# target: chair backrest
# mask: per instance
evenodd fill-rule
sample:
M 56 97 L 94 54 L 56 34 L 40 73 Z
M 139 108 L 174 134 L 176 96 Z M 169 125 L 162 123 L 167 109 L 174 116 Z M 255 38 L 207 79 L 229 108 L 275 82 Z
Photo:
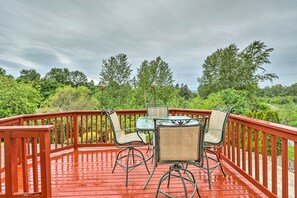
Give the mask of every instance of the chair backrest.
M 154 117 L 164 117 L 168 116 L 168 109 L 167 105 L 147 105 L 147 116 Z
M 200 124 L 188 125 L 158 125 L 156 133 L 156 140 L 155 147 L 156 145 L 157 162 L 165 163 L 184 162 L 197 162 L 201 163 L 203 160 L 204 131 L 204 124 L 198 123 Z
M 228 118 L 232 108 L 231 108 L 226 112 L 218 110 L 212 110 L 209 120 L 209 124 L 207 132 L 208 133 L 210 134 L 206 135 L 212 138 L 211 142 L 217 144 L 223 144 L 224 141 L 226 124 L 228 120 Z M 208 142 L 208 140 L 205 141 Z
M 108 114 L 108 118 L 112 127 L 113 135 L 113 136 L 115 143 L 118 143 L 117 139 L 120 139 L 123 134 L 123 132 L 116 112 L 112 110 L 107 110 L 109 111 L 106 111 L 107 116 Z

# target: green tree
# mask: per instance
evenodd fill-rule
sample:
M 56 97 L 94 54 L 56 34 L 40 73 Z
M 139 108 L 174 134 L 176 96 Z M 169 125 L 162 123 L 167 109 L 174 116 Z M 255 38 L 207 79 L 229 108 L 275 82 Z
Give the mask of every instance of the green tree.
M 137 71 L 137 77 L 136 82 L 139 94 L 142 98 L 141 102 L 144 106 L 147 103 L 154 103 L 154 93 L 156 98 L 156 103 L 168 103 L 173 96 L 174 92 L 173 79 L 173 75 L 169 66 L 166 62 L 161 59 L 161 57 L 157 57 L 156 59 L 149 62 L 147 60 L 143 61 L 140 67 Z M 156 82 L 157 86 L 155 89 L 151 87 L 152 82 Z
M 69 77 L 70 79 L 69 80 L 72 86 L 75 87 L 82 86 L 86 86 L 88 82 L 87 77 L 83 72 L 77 71 L 74 71 L 70 72 L 70 77 Z
M 40 80 L 41 76 L 35 69 L 22 69 L 20 72 L 20 76 L 16 79 L 19 81 L 25 82 L 26 83 L 31 82 L 35 82 Z
M 38 91 L 31 86 L 30 84 L 18 83 L 13 79 L 8 77 L 2 76 L 0 74 L 0 117 L 7 117 L 24 114 L 28 114 L 35 113 L 41 101 L 41 98 Z
M 5 76 L 6 74 L 6 70 L 1 67 L 0 68 L 0 76 Z
M 287 91 L 288 95 L 293 96 L 297 96 L 297 83 L 293 84 L 291 86 L 287 87 Z
M 1 67 L 0 68 L 0 76 L 5 76 L 9 78 L 13 79 L 15 78 L 11 75 L 7 75 L 6 73 L 6 70 Z
M 87 88 L 82 86 L 77 88 L 74 88 L 70 86 L 66 86 L 64 87 L 60 87 L 54 95 L 50 96 L 48 100 L 43 104 L 43 111 L 50 112 L 64 111 L 77 110 L 94 110 L 98 106 L 98 102 L 95 98 L 91 97 L 91 91 Z
M 70 78 L 70 73 L 69 69 L 65 68 L 53 68 L 45 75 L 45 79 L 48 80 L 53 80 L 57 81 L 57 82 L 65 85 L 69 85 L 71 81 Z
M 182 82 L 180 89 L 179 87 L 179 95 L 187 100 L 188 100 L 192 97 L 192 93 L 191 91 L 185 83 L 185 86 Z
M 118 108 L 128 108 L 127 105 L 129 103 L 131 90 L 132 89 L 131 84 L 131 64 L 128 63 L 128 57 L 124 54 L 119 54 L 108 59 L 104 59 L 102 62 L 102 70 L 100 73 L 100 80 L 106 84 L 106 88 L 104 90 L 104 97 L 109 99 L 107 100 L 101 101 L 101 95 L 98 93 L 95 95 L 98 100 L 102 102 L 101 108 L 111 108 L 109 107 Z
M 202 97 L 206 98 L 209 94 L 217 92 L 221 90 L 230 88 L 238 90 L 248 90 L 251 96 L 254 95 L 259 83 L 268 80 L 272 81 L 273 79 L 278 78 L 276 74 L 272 73 L 267 73 L 263 66 L 270 63 L 269 58 L 273 48 L 268 48 L 263 42 L 259 41 L 254 41 L 241 52 L 239 50 L 235 44 L 231 44 L 231 45 L 223 49 L 219 49 L 211 55 L 207 57 L 203 65 L 202 64 L 203 72 L 202 77 L 197 79 L 199 83 L 198 92 Z
M 131 64 L 128 63 L 128 59 L 127 55 L 123 54 L 119 54 L 115 56 L 111 56 L 108 60 L 104 59 L 102 62 L 102 70 L 100 74 L 100 78 L 101 80 L 109 85 L 110 84 L 115 83 L 119 85 L 130 85 L 131 78 L 130 80 L 132 70 L 131 69 Z
M 54 80 L 50 79 L 42 79 L 41 81 L 40 79 L 38 86 L 37 86 L 39 91 L 41 95 L 43 100 L 41 101 L 44 101 L 49 98 L 49 96 L 53 95 L 58 91 L 56 90 L 60 87 L 61 87 L 65 86 L 61 84 Z
M 260 88 L 257 92 L 257 96 L 262 96 L 262 97 L 264 96 L 269 97 L 284 96 L 289 95 L 288 90 L 288 88 L 287 87 L 280 84 L 276 84 L 278 85 L 274 85 L 270 87 L 266 86 L 265 88 L 261 89 Z

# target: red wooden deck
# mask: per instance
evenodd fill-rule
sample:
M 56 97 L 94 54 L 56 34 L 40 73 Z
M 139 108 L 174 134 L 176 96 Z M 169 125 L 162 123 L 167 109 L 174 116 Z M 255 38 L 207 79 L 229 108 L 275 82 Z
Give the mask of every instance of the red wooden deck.
M 89 148 L 74 150 L 68 150 L 54 154 L 51 158 L 52 193 L 53 197 L 72 197 L 76 198 L 81 197 L 154 197 L 158 182 L 162 174 L 168 170 L 168 165 L 159 165 L 153 177 L 146 190 L 142 189 L 149 175 L 146 171 L 145 166 L 138 166 L 129 173 L 129 184 L 127 188 L 125 185 L 125 172 L 119 167 L 116 168 L 115 173 L 111 173 L 117 151 L 115 147 L 97 147 L 95 148 Z M 218 168 L 213 172 L 211 177 L 213 189 L 209 190 L 207 183 L 207 174 L 196 167 L 191 167 L 199 186 L 199 190 L 202 197 L 266 197 L 241 175 L 225 163 L 223 161 L 223 165 L 227 176 L 223 176 Z M 178 193 L 175 195 L 182 197 L 182 187 L 174 182 L 170 185 L 171 192 Z M 153 164 L 149 162 L 149 167 L 152 171 Z

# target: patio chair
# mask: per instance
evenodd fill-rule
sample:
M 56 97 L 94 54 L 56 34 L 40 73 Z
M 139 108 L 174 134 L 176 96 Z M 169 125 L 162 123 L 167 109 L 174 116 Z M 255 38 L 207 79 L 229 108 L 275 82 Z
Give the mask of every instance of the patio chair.
M 116 147 L 121 148 L 116 157 L 115 163 L 112 172 L 113 173 L 117 165 L 118 165 L 124 169 L 126 173 L 126 187 L 128 184 L 128 173 L 134 169 L 136 167 L 144 163 L 145 166 L 147 170 L 148 174 L 150 174 L 146 161 L 146 160 L 142 152 L 138 149 L 135 147 L 140 147 L 144 145 L 146 136 L 142 133 L 134 132 L 125 134 L 125 130 L 121 129 L 120 122 L 115 111 L 111 110 L 109 110 L 105 112 L 107 113 L 107 114 L 112 127 L 113 135 L 113 140 L 114 142 Z M 137 163 L 135 163 L 135 158 L 139 159 Z M 130 161 L 132 157 L 132 164 Z M 124 152 L 127 151 L 127 153 Z
M 215 168 L 219 166 L 224 176 L 226 176 L 220 161 L 219 154 L 217 150 L 223 147 L 225 138 L 225 134 L 226 124 L 228 120 L 229 115 L 232 109 L 232 107 L 230 108 L 215 106 L 211 113 L 208 126 L 206 130 L 204 141 L 204 152 L 206 160 L 206 167 L 202 167 L 207 173 L 208 177 L 208 181 L 209 189 L 211 189 L 211 184 L 210 175 Z M 215 164 L 211 166 L 209 160 L 211 160 L 216 163 Z M 208 154 L 209 153 L 214 154 L 211 156 Z
M 167 105 L 153 104 L 149 104 L 145 107 L 147 108 L 146 115 L 146 116 L 156 118 L 167 117 L 168 115 L 168 107 Z M 152 131 L 148 131 L 150 137 L 149 142 L 147 153 L 148 153 L 149 150 L 153 148 L 152 142 L 154 133 Z
M 147 106 L 147 116 L 155 117 L 156 118 L 164 117 L 168 116 L 168 106 L 166 105 L 157 105 L 159 104 L 155 105 L 149 104 Z
M 197 119 L 183 120 L 176 121 L 172 120 L 166 124 L 158 124 L 156 132 L 156 141 L 155 145 L 156 153 L 156 160 L 153 172 L 158 164 L 172 164 L 169 169 L 166 173 L 162 175 L 159 181 L 156 193 L 156 198 L 159 193 L 169 197 L 173 197 L 168 192 L 170 185 L 171 179 L 176 178 L 180 179 L 180 181 L 184 189 L 184 197 L 194 197 L 196 191 L 199 197 L 200 197 L 199 189 L 194 176 L 192 172 L 186 168 L 184 168 L 184 165 L 191 164 L 203 164 L 203 153 L 204 128 L 204 124 L 199 123 Z M 161 185 L 167 179 L 167 192 L 161 189 Z M 188 185 L 193 185 L 193 192 L 189 195 L 187 188 Z M 189 124 L 195 120 L 196 120 L 195 124 Z M 151 175 L 152 177 L 153 171 Z M 176 183 L 174 186 L 176 187 Z

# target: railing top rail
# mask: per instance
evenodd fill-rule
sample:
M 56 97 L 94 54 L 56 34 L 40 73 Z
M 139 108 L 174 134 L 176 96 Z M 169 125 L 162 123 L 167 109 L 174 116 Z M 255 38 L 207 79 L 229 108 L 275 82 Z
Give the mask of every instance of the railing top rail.
M 248 117 L 234 114 L 230 114 L 229 119 L 229 120 L 238 122 L 239 121 L 240 121 L 247 124 L 254 126 L 264 127 L 271 130 L 275 130 L 283 132 L 288 133 L 295 135 L 297 135 L 297 128 L 285 125 L 274 123 L 271 122 Z
M 54 125 L 41 125 L 37 126 L 0 126 L 0 132 L 12 132 L 16 131 L 31 132 L 35 132 L 46 131 L 55 127 Z
M 40 118 L 47 119 L 45 118 L 59 117 L 71 115 L 100 115 L 104 110 L 74 110 L 72 111 L 58 112 L 50 113 L 46 113 L 32 114 L 22 115 L 5 118 L 0 119 L 0 124 L 14 123 L 12 122 L 18 123 L 21 119 L 25 121 L 27 120 Z M 286 133 L 292 135 L 297 135 L 297 128 L 289 126 L 274 123 L 257 119 L 247 117 L 233 114 L 230 113 L 229 120 L 236 122 L 241 122 L 246 125 L 260 129 L 264 127 L 270 130 L 275 130 Z M 169 108 L 169 112 L 184 114 L 198 113 L 201 115 L 209 115 L 211 112 L 211 110 L 184 109 L 180 108 Z M 117 110 L 118 114 L 122 115 L 131 114 L 142 114 L 146 112 L 146 109 L 131 109 L 127 110 Z

